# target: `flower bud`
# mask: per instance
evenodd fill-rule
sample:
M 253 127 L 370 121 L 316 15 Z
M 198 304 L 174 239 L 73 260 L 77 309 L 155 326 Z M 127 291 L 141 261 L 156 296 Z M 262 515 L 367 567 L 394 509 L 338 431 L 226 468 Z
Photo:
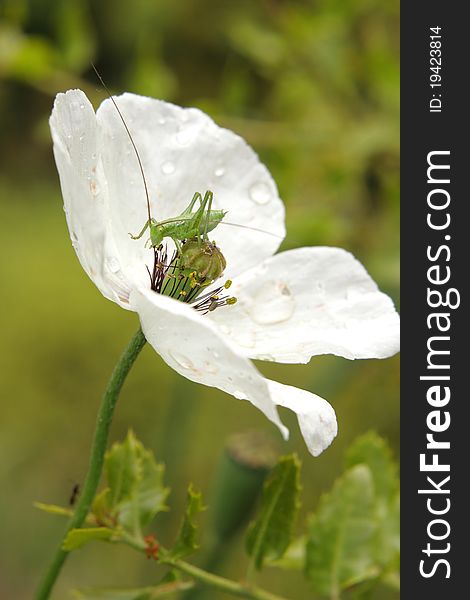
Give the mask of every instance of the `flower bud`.
M 216 244 L 211 242 L 202 240 L 199 238 L 191 238 L 183 245 L 180 258 L 180 268 L 195 272 L 197 280 L 202 281 L 202 280 L 215 281 L 222 275 L 226 267 L 226 261 L 221 251 L 217 248 Z

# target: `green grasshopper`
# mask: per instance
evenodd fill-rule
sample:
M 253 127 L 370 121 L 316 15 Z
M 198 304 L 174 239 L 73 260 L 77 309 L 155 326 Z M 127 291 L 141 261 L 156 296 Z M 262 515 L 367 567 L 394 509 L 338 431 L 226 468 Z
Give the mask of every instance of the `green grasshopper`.
M 154 248 L 158 247 L 162 242 L 165 237 L 171 238 L 176 246 L 178 254 L 181 254 L 182 246 L 181 241 L 193 238 L 208 240 L 207 233 L 215 229 L 219 225 L 227 212 L 223 210 L 212 210 L 213 193 L 207 190 L 203 198 L 199 192 L 195 193 L 191 201 L 185 210 L 180 215 L 159 222 L 155 219 L 151 217 L 149 218 L 140 232 L 136 235 L 130 234 L 132 239 L 136 240 L 141 238 L 148 228 L 150 231 L 150 245 Z M 199 206 L 193 213 L 193 209 L 197 201 L 199 201 Z
M 148 228 L 150 232 L 150 246 L 157 249 L 165 237 L 170 237 L 175 244 L 178 256 L 181 256 L 182 241 L 194 238 L 208 242 L 207 234 L 218 226 L 226 214 L 225 210 L 212 210 L 213 193 L 207 190 L 203 198 L 199 192 L 195 193 L 187 208 L 180 215 L 159 222 L 151 216 L 150 200 L 147 182 L 139 153 L 128 126 L 114 98 L 94 65 L 92 64 L 93 69 L 107 93 L 115 108 L 123 124 L 134 150 L 139 166 L 145 192 L 148 219 L 140 232 L 136 235 L 129 234 L 133 240 L 140 239 Z M 224 222 L 223 224 L 246 228 L 282 239 L 282 236 L 256 228 L 244 225 Z M 193 212 L 194 205 L 199 201 L 199 207 Z

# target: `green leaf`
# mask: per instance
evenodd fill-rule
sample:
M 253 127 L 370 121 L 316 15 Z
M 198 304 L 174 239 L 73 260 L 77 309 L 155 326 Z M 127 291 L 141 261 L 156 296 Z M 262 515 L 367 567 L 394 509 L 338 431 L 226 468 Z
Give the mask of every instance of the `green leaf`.
M 169 555 L 172 559 L 181 558 L 193 553 L 200 547 L 196 539 L 197 531 L 197 527 L 194 522 L 195 515 L 206 509 L 202 502 L 202 497 L 201 493 L 194 490 L 191 484 L 188 489 L 187 498 L 187 502 L 185 512 L 180 530 L 174 547 L 170 550 Z
M 92 515 L 94 515 L 95 519 L 95 524 L 99 524 L 100 526 L 111 525 L 112 523 L 109 498 L 110 492 L 110 488 L 105 488 L 100 492 L 96 495 L 92 503 L 91 510 Z
M 34 502 L 34 507 L 39 509 L 50 514 L 61 516 L 69 518 L 73 515 L 74 511 L 72 508 L 66 508 L 61 506 L 49 504 L 38 502 Z M 92 515 L 88 515 L 85 522 L 89 524 L 96 525 L 95 520 Z
M 102 540 L 103 541 L 117 541 L 117 535 L 115 530 L 104 527 L 100 527 L 98 528 L 88 528 L 72 529 L 67 535 L 63 543 L 62 548 L 67 551 L 78 549 L 90 541 Z
M 175 581 L 177 582 L 167 583 L 153 587 L 136 588 L 128 589 L 115 589 L 85 588 L 73 591 L 75 598 L 85 600 L 154 600 L 169 597 L 190 589 L 195 585 L 191 582 Z
M 347 452 L 346 461 L 348 467 L 363 463 L 368 465 L 371 471 L 375 493 L 374 508 L 374 513 L 377 524 L 377 531 L 373 550 L 375 559 L 378 564 L 385 567 L 398 560 L 400 549 L 400 513 L 399 482 L 396 465 L 392 458 L 391 450 L 383 439 L 374 432 L 370 432 L 356 440 Z
M 57 505 L 47 504 L 39 502 L 34 502 L 34 507 L 39 509 L 50 514 L 58 515 L 63 516 L 69 517 L 73 515 L 73 510 L 69 508 L 65 508 Z
M 123 443 L 115 443 L 106 454 L 105 461 L 105 469 L 107 482 L 110 490 L 108 496 L 109 507 L 112 511 L 120 502 L 128 498 L 133 492 L 139 477 L 139 469 L 138 452 L 137 447 L 139 443 L 131 430 Z
M 306 536 L 301 536 L 293 541 L 288 547 L 284 554 L 280 559 L 274 560 L 266 560 L 266 564 L 271 567 L 281 568 L 287 570 L 294 570 L 301 571 L 305 568 L 306 552 Z
M 377 570 L 373 556 L 372 550 L 376 526 L 373 513 L 374 503 L 374 491 L 372 473 L 366 465 L 357 465 L 345 473 L 335 484 L 331 492 L 321 498 L 318 510 L 310 522 L 306 552 L 306 573 L 317 591 L 332 598 L 339 598 L 340 590 L 377 576 Z
M 374 432 L 370 432 L 360 437 L 351 445 L 346 454 L 346 466 L 349 468 L 358 464 L 367 464 L 371 471 L 376 495 L 383 498 L 390 498 L 398 491 L 399 483 L 397 473 L 397 466 L 393 460 L 391 451 L 384 439 Z
M 163 485 L 164 465 L 156 463 L 152 453 L 144 448 L 131 431 L 125 441 L 121 444 L 116 443 L 107 454 L 105 466 L 109 488 L 96 497 L 94 505 L 95 514 L 98 519 L 105 519 L 107 515 L 113 517 L 124 529 L 128 534 L 137 539 L 142 540 L 143 536 L 142 529 L 151 522 L 157 513 L 168 509 L 165 503 L 170 490 Z
M 281 558 L 287 549 L 292 538 L 293 527 L 300 503 L 299 499 L 300 487 L 299 477 L 300 469 L 300 462 L 296 454 L 285 457 L 281 457 L 269 476 L 264 485 L 260 512 L 258 517 L 251 525 L 248 532 L 246 543 L 248 553 L 252 556 L 253 565 L 260 570 L 265 559 L 275 560 Z

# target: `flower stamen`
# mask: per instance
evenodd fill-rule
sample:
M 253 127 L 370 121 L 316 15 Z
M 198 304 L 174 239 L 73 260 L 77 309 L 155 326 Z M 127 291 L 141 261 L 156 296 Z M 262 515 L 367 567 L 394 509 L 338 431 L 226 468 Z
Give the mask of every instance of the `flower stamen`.
M 232 281 L 228 280 L 222 285 L 211 291 L 201 295 L 204 289 L 216 281 L 200 274 L 195 270 L 186 269 L 180 254 L 175 250 L 169 260 L 167 245 L 161 244 L 153 248 L 154 254 L 154 262 L 152 271 L 147 267 L 150 280 L 150 287 L 155 292 L 189 304 L 196 310 L 204 314 L 214 311 L 217 307 L 236 304 L 237 299 L 223 292 L 231 287 Z M 215 244 L 211 245 L 215 248 Z

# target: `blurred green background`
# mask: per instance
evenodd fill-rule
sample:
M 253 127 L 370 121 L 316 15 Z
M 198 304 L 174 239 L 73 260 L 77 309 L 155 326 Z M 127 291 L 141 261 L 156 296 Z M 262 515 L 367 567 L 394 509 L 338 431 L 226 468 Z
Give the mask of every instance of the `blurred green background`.
M 273 174 L 287 207 L 287 236 L 283 249 L 304 245 L 336 245 L 349 249 L 363 262 L 380 287 L 398 301 L 398 85 L 398 0 L 269 0 L 232 2 L 171 0 L 0 0 L 0 203 L 1 207 L 0 278 L 2 293 L 1 329 L 0 476 L 0 598 L 29 598 L 63 531 L 64 521 L 33 509 L 34 500 L 66 505 L 74 483 L 83 481 L 98 402 L 116 359 L 139 324 L 136 317 L 104 299 L 82 271 L 68 237 L 47 122 L 55 94 L 73 86 L 84 89 L 96 107 L 105 96 L 89 66 L 92 59 L 114 92 L 131 91 L 201 108 L 221 124 L 238 132 L 254 147 Z M 282 453 L 295 450 L 303 457 L 304 504 L 301 523 L 341 470 L 344 451 L 353 438 L 371 428 L 383 435 L 398 454 L 398 359 L 352 362 L 333 357 L 315 357 L 308 366 L 258 364 L 266 376 L 312 390 L 329 400 L 337 411 L 340 433 L 332 447 L 316 460 L 307 454 L 294 417 L 286 411 L 281 414 L 293 435 L 285 445 L 272 425 L 250 404 L 179 379 L 150 348 L 146 348 L 128 379 L 117 410 L 111 439 L 121 439 L 129 427 L 167 464 L 173 511 L 160 520 L 162 541 L 171 540 L 177 529 L 187 483 L 192 480 L 209 498 L 212 480 L 228 435 L 249 429 L 265 431 Z M 80 585 L 138 585 L 157 581 L 156 567 L 127 550 L 95 544 L 72 556 L 62 574 L 54 598 L 69 598 L 69 588 Z M 259 584 L 295 600 L 315 597 L 298 575 L 269 570 L 259 576 Z M 219 572 L 235 579 L 244 575 L 243 540 L 237 538 L 225 554 Z M 374 599 L 398 597 L 379 588 Z M 226 598 L 222 593 L 207 594 L 207 599 Z

